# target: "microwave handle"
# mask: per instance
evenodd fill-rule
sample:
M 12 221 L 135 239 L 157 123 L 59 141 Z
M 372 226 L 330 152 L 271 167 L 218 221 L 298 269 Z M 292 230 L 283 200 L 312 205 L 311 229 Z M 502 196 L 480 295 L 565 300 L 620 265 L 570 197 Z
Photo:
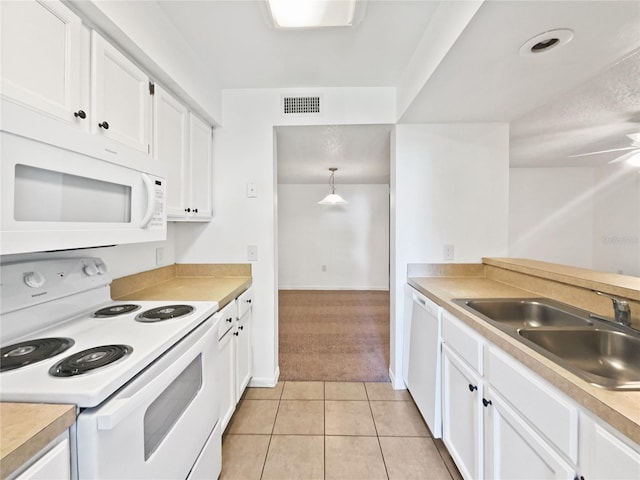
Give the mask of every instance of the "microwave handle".
M 147 193 L 147 209 L 143 218 L 141 221 L 140 228 L 146 228 L 151 220 L 155 209 L 155 191 L 153 182 L 147 173 L 142 173 L 141 177 Z
M 192 354 L 194 350 L 200 353 L 203 349 L 203 344 L 207 342 L 212 333 L 212 322 L 204 326 L 207 331 L 201 333 L 197 341 L 191 346 L 183 346 L 187 350 L 174 360 L 170 355 L 159 361 L 154 370 L 160 369 L 161 374 L 153 374 L 147 371 L 150 378 L 147 382 L 139 386 L 137 390 L 128 396 L 112 399 L 101 411 L 96 418 L 97 430 L 112 430 L 136 409 L 158 397 L 180 374 L 197 356 Z

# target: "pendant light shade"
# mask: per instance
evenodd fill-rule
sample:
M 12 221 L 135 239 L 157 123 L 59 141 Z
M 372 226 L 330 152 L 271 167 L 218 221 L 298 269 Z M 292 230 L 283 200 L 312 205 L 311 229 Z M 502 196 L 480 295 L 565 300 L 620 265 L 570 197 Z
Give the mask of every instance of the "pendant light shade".
M 318 204 L 325 205 L 342 205 L 349 203 L 339 195 L 335 193 L 335 181 L 334 177 L 337 170 L 337 168 L 333 167 L 328 169 L 331 171 L 329 182 L 331 193 L 318 202 Z

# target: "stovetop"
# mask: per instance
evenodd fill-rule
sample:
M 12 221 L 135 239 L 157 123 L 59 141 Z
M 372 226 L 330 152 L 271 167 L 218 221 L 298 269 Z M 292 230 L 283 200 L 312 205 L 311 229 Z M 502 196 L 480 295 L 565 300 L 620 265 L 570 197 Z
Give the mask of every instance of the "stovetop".
M 67 339 L 64 348 L 48 359 L 0 373 L 0 401 L 68 403 L 84 407 L 97 406 L 138 374 L 160 356 L 208 319 L 218 308 L 217 302 L 152 301 L 112 302 L 109 297 L 109 278 L 104 270 L 99 281 L 85 272 L 86 265 L 92 263 L 87 258 L 70 260 L 52 265 L 41 263 L 2 268 L 3 306 L 0 334 L 0 344 L 4 354 L 10 353 L 14 357 L 30 353 L 32 340 L 58 338 Z M 38 272 L 36 287 L 26 285 L 34 270 Z M 63 284 L 68 277 L 74 285 L 71 292 L 66 292 Z M 85 276 L 91 284 L 89 290 L 81 290 Z M 76 375 L 78 367 L 91 366 L 86 373 Z M 102 366 L 110 355 L 117 360 Z M 111 309 L 115 314 L 104 314 L 104 309 Z M 26 298 L 26 293 L 32 296 L 32 305 Z M 13 298 L 6 298 L 7 292 L 15 294 Z M 60 365 L 63 359 L 69 359 L 68 363 Z M 50 296 L 47 288 L 56 294 Z M 16 300 L 16 291 L 20 298 Z

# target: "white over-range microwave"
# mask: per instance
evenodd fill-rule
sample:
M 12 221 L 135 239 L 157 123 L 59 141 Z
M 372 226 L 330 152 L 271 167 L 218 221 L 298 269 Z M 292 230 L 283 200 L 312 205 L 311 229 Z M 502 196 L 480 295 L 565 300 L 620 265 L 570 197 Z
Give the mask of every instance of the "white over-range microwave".
M 0 135 L 1 169 L 1 206 L 0 255 L 166 240 L 165 179 L 136 169 L 85 155 L 2 131 Z

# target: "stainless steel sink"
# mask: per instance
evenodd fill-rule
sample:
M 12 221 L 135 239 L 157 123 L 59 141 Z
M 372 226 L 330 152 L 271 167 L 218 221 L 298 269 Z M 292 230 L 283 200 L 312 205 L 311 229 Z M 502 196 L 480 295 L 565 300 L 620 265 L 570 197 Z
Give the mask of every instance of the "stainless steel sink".
M 580 315 L 582 311 L 573 313 L 565 307 L 574 310 L 568 306 L 564 307 L 548 299 L 480 299 L 478 300 L 463 300 L 460 304 L 464 307 L 481 314 L 490 321 L 504 326 L 510 329 L 517 328 L 560 326 L 589 326 L 593 324 L 590 319 Z
M 491 299 L 453 299 L 455 303 L 503 331 L 561 366 L 594 385 L 604 388 L 619 390 L 640 390 L 640 332 L 629 327 L 591 317 L 589 312 L 546 298 L 495 298 Z
M 616 389 L 640 389 L 640 332 L 637 336 L 631 332 L 625 332 L 597 327 L 585 329 L 520 329 L 518 333 L 522 337 L 535 345 L 536 349 L 544 354 L 549 353 L 554 356 L 557 363 L 594 384 L 607 388 Z

